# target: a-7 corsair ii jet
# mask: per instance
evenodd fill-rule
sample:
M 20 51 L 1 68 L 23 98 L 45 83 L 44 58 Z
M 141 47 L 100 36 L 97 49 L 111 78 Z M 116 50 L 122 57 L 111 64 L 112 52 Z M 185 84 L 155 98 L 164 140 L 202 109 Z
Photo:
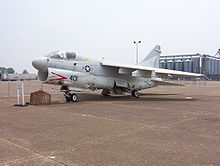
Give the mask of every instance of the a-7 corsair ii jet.
M 168 78 L 170 75 L 178 77 L 187 77 L 194 76 L 196 77 L 203 76 L 202 74 L 198 74 L 186 72 L 164 69 L 159 68 L 160 46 L 156 45 L 153 49 L 144 59 L 143 61 L 136 65 L 121 64 L 116 62 L 108 62 L 103 59 L 99 59 L 78 55 L 73 52 L 59 51 L 51 53 L 45 57 L 43 57 L 33 61 L 32 64 L 38 71 L 38 79 L 43 83 L 48 84 L 52 84 L 56 85 L 61 86 L 60 91 L 64 92 L 64 96 L 66 97 L 66 101 L 71 101 L 76 102 L 78 99 L 76 92 L 85 92 L 89 90 L 93 90 L 91 91 L 102 89 L 102 95 L 107 96 L 111 94 L 123 94 L 126 92 L 131 93 L 132 97 L 139 98 L 139 91 L 145 89 L 154 87 L 158 85 L 175 85 L 175 84 L 162 80 L 162 78 Z

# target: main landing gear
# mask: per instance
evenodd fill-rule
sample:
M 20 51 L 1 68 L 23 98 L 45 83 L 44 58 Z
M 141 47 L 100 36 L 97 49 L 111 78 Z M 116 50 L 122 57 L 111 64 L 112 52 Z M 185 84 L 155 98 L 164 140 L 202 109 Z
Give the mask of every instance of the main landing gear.
M 73 93 L 71 93 L 63 95 L 65 96 L 67 102 L 72 102 L 70 101 L 74 102 L 77 102 L 78 101 L 78 97 L 77 94 Z
M 139 92 L 136 90 L 132 90 L 131 92 L 131 96 L 135 98 L 139 98 Z M 111 94 L 109 90 L 105 89 L 103 89 L 101 93 L 103 96 L 110 96 L 110 94 Z
M 133 96 L 131 97 L 139 98 L 139 92 L 136 90 L 132 90 L 131 95 Z
M 110 96 L 111 93 L 110 92 L 108 89 L 103 89 L 101 93 L 103 96 Z

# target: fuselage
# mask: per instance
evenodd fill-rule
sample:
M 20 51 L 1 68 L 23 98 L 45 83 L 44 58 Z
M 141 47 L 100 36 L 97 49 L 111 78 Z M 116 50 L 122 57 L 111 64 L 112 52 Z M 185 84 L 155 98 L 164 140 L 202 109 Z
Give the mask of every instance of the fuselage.
M 95 90 L 98 89 L 107 89 L 116 93 L 124 92 L 129 91 L 136 90 L 140 90 L 148 88 L 155 86 L 155 83 L 151 81 L 151 78 L 146 78 L 138 76 L 132 76 L 124 74 L 119 74 L 119 68 L 116 68 L 104 66 L 101 65 L 103 59 L 100 59 L 89 57 L 77 55 L 75 53 L 67 52 L 63 52 L 59 51 L 33 61 L 32 64 L 38 71 L 38 79 L 42 82 L 46 84 L 53 84 L 62 86 L 66 86 L 74 88 Z

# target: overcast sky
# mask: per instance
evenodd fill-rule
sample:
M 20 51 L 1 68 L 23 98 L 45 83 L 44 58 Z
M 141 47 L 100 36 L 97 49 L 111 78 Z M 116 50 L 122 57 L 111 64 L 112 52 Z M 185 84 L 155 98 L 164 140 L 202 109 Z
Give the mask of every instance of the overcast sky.
M 176 54 L 197 53 L 214 55 L 220 45 L 220 13 L 219 8 L 220 4 L 220 0 L 0 0 L 0 47 L 1 53 L 0 66 L 12 67 L 18 72 L 22 72 L 24 68 L 31 72 L 36 71 L 31 65 L 32 60 L 55 50 L 67 50 L 76 52 L 85 55 L 99 57 L 120 62 L 129 63 L 135 63 L 135 48 L 132 40 L 141 40 L 140 49 L 140 60 L 157 44 L 161 45 L 163 55 L 172 54 Z

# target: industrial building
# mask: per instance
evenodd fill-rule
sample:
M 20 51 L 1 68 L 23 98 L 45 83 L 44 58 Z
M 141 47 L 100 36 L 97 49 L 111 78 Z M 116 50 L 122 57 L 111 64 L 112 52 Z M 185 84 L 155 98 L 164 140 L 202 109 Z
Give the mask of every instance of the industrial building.
M 183 71 L 188 72 L 192 72 L 196 73 L 205 74 L 208 79 L 213 80 L 220 80 L 220 53 L 220 48 L 219 50 L 214 57 L 213 56 L 202 54 L 197 53 L 197 54 L 177 55 L 173 55 L 161 56 L 160 59 L 160 68 L 175 70 Z
M 9 81 L 24 80 L 35 80 L 37 79 L 37 75 L 36 74 L 32 74 L 28 73 L 29 74 L 23 74 L 14 73 L 10 74 L 1 74 L 0 80 L 4 81 L 8 81 L 11 80 Z
M 27 70 L 24 70 L 23 73 L 15 73 L 14 69 L 10 67 L 9 68 L 1 67 L 0 68 L 0 81 L 7 81 L 11 80 L 9 81 L 24 80 L 35 80 L 37 79 L 37 75 L 36 74 L 28 73 Z

